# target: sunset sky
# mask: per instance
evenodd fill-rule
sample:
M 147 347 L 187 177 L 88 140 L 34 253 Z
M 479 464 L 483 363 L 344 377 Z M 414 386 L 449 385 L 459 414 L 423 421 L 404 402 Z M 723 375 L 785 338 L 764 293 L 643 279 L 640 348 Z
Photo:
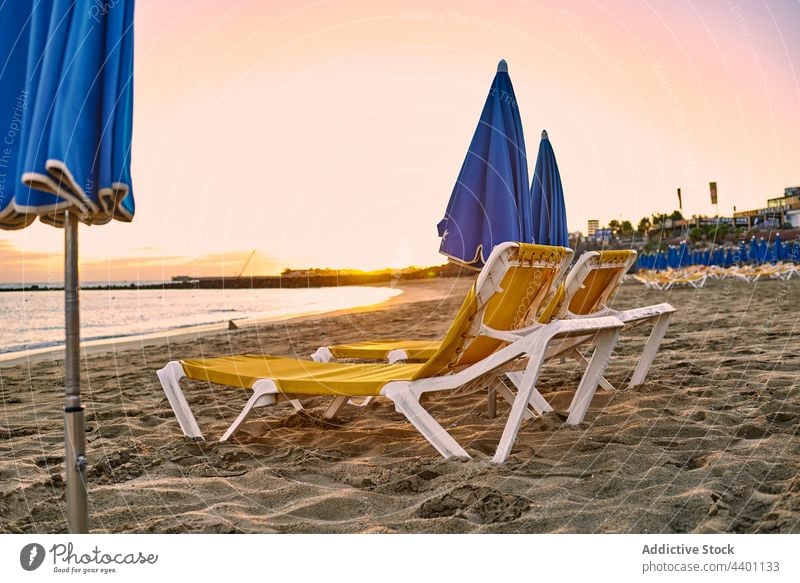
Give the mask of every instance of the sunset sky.
M 541 130 L 547 129 L 561 168 L 570 230 L 586 230 L 586 219 L 632 219 L 677 208 L 676 187 L 682 187 L 685 214 L 713 214 L 707 182 L 718 181 L 721 214 L 759 206 L 800 181 L 800 5 L 797 0 L 624 1 L 606 2 L 564 1 L 441 2 L 138 0 L 136 10 L 135 108 L 132 170 L 138 211 L 133 223 L 81 228 L 82 279 L 160 279 L 178 275 L 235 275 L 255 248 L 254 274 L 277 273 L 285 267 L 307 266 L 373 268 L 442 263 L 435 225 L 442 217 L 499 60 L 506 58 L 520 107 L 532 176 Z M 38 223 L 19 232 L 0 232 L 0 281 L 61 281 L 63 232 Z

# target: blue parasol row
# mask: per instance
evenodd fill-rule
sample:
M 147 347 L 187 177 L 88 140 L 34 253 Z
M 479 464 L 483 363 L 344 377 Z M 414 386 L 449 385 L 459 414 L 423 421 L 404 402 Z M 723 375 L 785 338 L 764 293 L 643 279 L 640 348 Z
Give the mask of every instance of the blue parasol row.
M 764 238 L 757 239 L 753 237 L 749 242 L 742 241 L 738 246 L 719 246 L 689 249 L 685 241 L 677 246 L 671 245 L 665 250 L 639 254 L 637 263 L 640 268 L 659 271 L 669 269 L 678 269 L 692 265 L 727 267 L 735 265 L 774 263 L 785 261 L 799 261 L 797 251 L 800 246 L 796 241 L 793 246 L 784 243 L 778 233 L 771 244 Z

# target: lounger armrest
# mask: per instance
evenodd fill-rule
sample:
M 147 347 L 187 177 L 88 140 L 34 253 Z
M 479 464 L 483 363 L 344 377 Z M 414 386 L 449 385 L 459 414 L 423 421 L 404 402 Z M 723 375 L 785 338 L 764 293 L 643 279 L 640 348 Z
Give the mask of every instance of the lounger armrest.
M 623 323 L 616 314 L 600 314 L 587 317 L 582 317 L 558 320 L 545 324 L 538 323 L 511 331 L 497 330 L 484 325 L 479 331 L 479 335 L 485 336 L 509 342 L 514 342 L 544 328 L 555 329 L 559 330 L 558 334 L 596 330 L 603 328 L 623 327 Z
M 522 338 L 537 329 L 541 328 L 542 324 L 536 324 L 531 326 L 511 331 L 497 330 L 483 324 L 476 335 L 483 336 L 509 342 L 514 342 Z

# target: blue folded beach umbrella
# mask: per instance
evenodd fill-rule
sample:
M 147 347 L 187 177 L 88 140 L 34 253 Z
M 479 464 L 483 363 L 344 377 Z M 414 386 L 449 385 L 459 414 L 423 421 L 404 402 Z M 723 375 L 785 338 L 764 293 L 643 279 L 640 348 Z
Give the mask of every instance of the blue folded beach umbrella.
M 739 247 L 739 252 L 738 263 L 747 262 L 749 258 L 748 255 L 748 249 L 746 243 L 743 241 L 741 241 Z
M 796 238 L 792 241 L 787 241 L 784 246 L 784 261 L 796 263 L 800 260 L 800 238 Z
M 759 241 L 759 263 L 766 263 L 769 259 L 769 247 L 768 242 L 762 236 Z
M 728 247 L 725 253 L 725 257 L 724 261 L 723 266 L 727 268 L 732 266 L 735 262 L 734 252 L 732 247 Z
M 445 216 L 437 226 L 441 239 L 440 252 L 448 257 L 450 261 L 479 270 L 494 246 L 507 241 L 532 242 L 531 212 L 526 150 L 518 107 L 506 62 L 501 59 L 476 129 L 447 206 Z
M 679 246 L 678 253 L 679 260 L 678 261 L 678 267 L 687 267 L 690 263 L 690 253 L 686 241 L 682 241 Z
M 677 247 L 671 245 L 668 247 L 667 262 L 667 267 L 671 269 L 676 269 L 680 267 L 680 258 Z
M 758 242 L 754 235 L 751 239 L 749 248 L 748 259 L 752 262 L 758 263 L 759 259 L 759 254 L 760 248 Z
M 639 263 L 638 264 L 641 269 L 652 270 L 656 269 L 657 256 L 657 252 L 650 252 L 648 253 L 644 253 L 638 256 L 640 257 L 644 257 L 644 261 Z
M 714 250 L 713 254 L 713 258 L 711 260 L 710 264 L 716 266 L 723 267 L 725 263 L 725 249 L 721 246 L 717 246 Z
M 772 252 L 772 261 L 777 263 L 783 261 L 786 255 L 784 247 L 780 233 L 776 233 L 773 243 Z
M 42 0 L 35 2 L 5 2 L 0 4 L 0 132 L 4 132 L 0 158 L 0 229 L 19 229 L 30 225 L 37 217 L 44 223 L 65 228 L 65 430 L 68 526 L 71 533 L 88 531 L 85 441 L 83 410 L 80 397 L 80 361 L 78 291 L 78 222 L 94 225 L 116 220 L 131 221 L 134 211 L 130 172 L 130 153 L 132 128 L 133 0 L 118 0 L 104 4 L 91 0 Z
M 668 262 L 667 255 L 664 251 L 659 251 L 656 258 L 656 269 L 660 271 L 666 270 L 669 266 Z
M 537 244 L 552 245 L 568 247 L 569 243 L 565 203 L 562 183 L 555 155 L 546 130 L 542 132 L 531 190 L 532 206 L 533 238 Z

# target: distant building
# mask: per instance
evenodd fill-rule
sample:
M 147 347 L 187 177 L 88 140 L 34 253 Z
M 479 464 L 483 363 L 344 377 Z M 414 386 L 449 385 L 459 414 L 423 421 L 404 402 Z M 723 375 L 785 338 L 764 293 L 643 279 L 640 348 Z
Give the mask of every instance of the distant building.
M 587 237 L 594 237 L 596 232 L 599 230 L 600 224 L 599 220 L 593 219 L 589 219 L 587 227 Z
M 734 212 L 736 224 L 751 227 L 759 225 L 789 224 L 793 227 L 800 227 L 800 186 L 784 188 L 784 196 L 768 199 L 766 208 Z

